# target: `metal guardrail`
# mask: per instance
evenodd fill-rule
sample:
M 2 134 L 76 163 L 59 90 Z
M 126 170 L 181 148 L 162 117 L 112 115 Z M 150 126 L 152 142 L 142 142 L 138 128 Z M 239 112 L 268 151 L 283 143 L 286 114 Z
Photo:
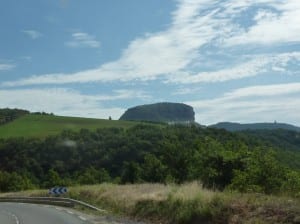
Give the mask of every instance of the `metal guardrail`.
M 105 210 L 101 209 L 98 208 L 87 203 L 77 200 L 69 198 L 48 197 L 0 197 L 0 202 L 14 202 L 27 203 L 44 204 L 55 205 L 69 207 L 74 207 L 75 205 L 79 205 L 96 211 L 101 212 L 106 212 Z

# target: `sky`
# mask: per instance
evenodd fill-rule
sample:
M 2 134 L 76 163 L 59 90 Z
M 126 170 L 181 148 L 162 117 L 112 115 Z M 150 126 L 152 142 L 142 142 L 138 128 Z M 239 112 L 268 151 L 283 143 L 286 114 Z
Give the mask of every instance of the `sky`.
M 205 125 L 226 121 L 246 123 L 261 122 L 283 122 L 300 126 L 300 0 L 131 0 L 92 0 L 86 1 L 64 0 L 2 0 L 0 10 L 0 108 L 20 108 L 32 111 L 43 111 L 60 115 L 85 117 L 118 119 L 127 108 L 139 105 L 160 102 L 172 102 L 185 103 L 194 107 L 196 121 Z

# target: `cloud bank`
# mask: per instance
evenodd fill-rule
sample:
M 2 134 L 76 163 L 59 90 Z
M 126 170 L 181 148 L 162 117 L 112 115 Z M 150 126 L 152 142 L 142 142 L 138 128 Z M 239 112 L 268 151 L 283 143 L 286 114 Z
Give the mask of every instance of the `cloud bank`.
M 208 45 L 216 46 L 220 51 L 225 47 L 236 47 L 240 45 L 263 44 L 282 44 L 300 41 L 300 16 L 300 2 L 296 0 L 279 1 L 275 0 L 261 0 L 257 1 L 239 0 L 220 1 L 214 0 L 178 0 L 177 10 L 172 13 L 172 22 L 169 28 L 161 32 L 148 34 L 132 41 L 122 53 L 119 59 L 102 65 L 97 68 L 69 74 L 62 73 L 54 74 L 35 75 L 31 77 L 1 84 L 5 86 L 17 86 L 51 84 L 81 83 L 96 82 L 143 80 L 149 80 L 163 78 L 169 81 L 175 80 L 180 81 L 177 74 L 190 73 L 189 82 L 202 82 L 227 81 L 233 79 L 242 78 L 259 74 L 268 61 L 260 62 L 255 55 L 246 62 L 238 61 L 240 54 L 232 60 L 236 62 L 233 69 L 224 67 L 214 71 L 195 71 L 190 69 L 200 56 L 206 53 L 204 48 Z M 101 45 L 94 37 L 86 33 L 72 33 L 72 39 L 65 44 L 70 47 L 91 47 L 96 48 Z M 246 28 L 237 18 L 243 16 L 245 11 L 251 9 L 255 11 L 254 15 L 250 18 L 253 24 Z M 274 52 L 273 57 L 282 57 Z
M 244 122 L 264 122 L 268 121 L 271 122 L 275 120 L 288 123 L 295 123 L 295 121 L 300 121 L 300 100 L 299 96 L 300 92 L 300 83 L 285 83 L 287 84 L 265 85 L 251 86 L 234 90 L 223 94 L 222 96 L 210 99 L 191 101 L 186 102 L 194 107 L 196 111 L 196 120 L 201 123 L 206 124 L 211 124 L 222 121 Z
M 79 116 L 99 118 L 105 118 L 111 115 L 114 119 L 118 119 L 125 110 L 125 108 L 117 107 L 113 106 L 109 107 L 103 105 L 106 101 L 110 101 L 130 99 L 148 99 L 149 97 L 145 92 L 122 89 L 113 91 L 110 95 L 87 95 L 70 89 L 62 88 L 35 88 L 33 89 L 18 89 L 0 90 L 0 108 L 18 108 L 27 109 L 31 111 L 43 111 L 56 113 L 60 115 Z

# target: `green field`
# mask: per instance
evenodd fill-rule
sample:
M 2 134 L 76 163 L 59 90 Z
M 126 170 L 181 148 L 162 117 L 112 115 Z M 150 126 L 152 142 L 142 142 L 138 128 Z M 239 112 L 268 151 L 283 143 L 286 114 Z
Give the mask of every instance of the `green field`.
M 37 137 L 42 138 L 51 135 L 55 135 L 60 133 L 64 130 L 70 129 L 68 130 L 78 131 L 84 128 L 84 129 L 95 130 L 99 128 L 108 128 L 113 127 L 124 128 L 128 128 L 140 123 L 141 122 L 123 121 L 114 120 L 96 119 L 88 118 L 68 117 L 60 116 L 40 115 L 30 114 L 24 116 L 4 125 L 0 125 L 0 138 L 19 137 Z

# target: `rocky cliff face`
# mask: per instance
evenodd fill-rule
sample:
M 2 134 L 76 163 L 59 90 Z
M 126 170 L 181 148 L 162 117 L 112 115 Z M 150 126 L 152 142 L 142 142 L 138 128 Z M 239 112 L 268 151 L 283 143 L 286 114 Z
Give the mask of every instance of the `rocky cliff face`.
M 179 103 L 172 103 L 166 102 L 164 103 L 160 103 L 145 105 L 138 106 L 131 108 L 128 109 L 120 118 L 120 120 L 139 120 L 144 121 L 165 122 L 194 122 L 195 118 L 195 114 L 193 108 L 190 106 L 185 104 Z

